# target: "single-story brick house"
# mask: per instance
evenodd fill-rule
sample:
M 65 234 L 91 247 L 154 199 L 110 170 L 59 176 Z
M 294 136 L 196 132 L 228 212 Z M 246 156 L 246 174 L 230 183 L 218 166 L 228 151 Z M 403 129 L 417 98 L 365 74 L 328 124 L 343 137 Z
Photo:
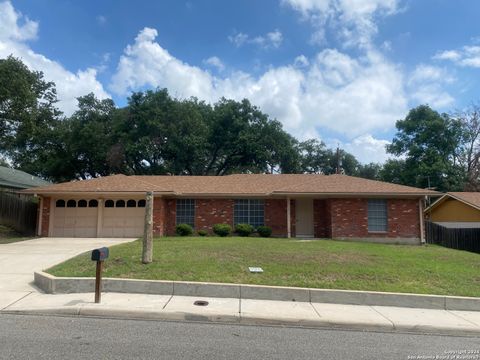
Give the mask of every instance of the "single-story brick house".
M 425 216 L 428 220 L 443 226 L 451 228 L 480 228 L 480 192 L 448 192 L 435 202 L 425 209 Z
M 274 236 L 310 238 L 362 239 L 402 243 L 420 243 L 423 239 L 423 207 L 425 196 L 438 194 L 433 191 L 342 175 L 280 174 L 239 174 L 218 177 L 212 176 L 134 176 L 116 175 L 81 181 L 76 181 L 29 189 L 23 192 L 35 194 L 41 198 L 38 226 L 38 234 L 42 236 L 77 237 L 140 237 L 143 232 L 146 192 L 154 191 L 154 230 L 156 235 L 174 235 L 176 223 L 189 223 L 196 231 L 203 229 L 210 231 L 215 223 L 227 223 L 233 226 L 239 223 L 249 223 L 254 226 L 265 225 L 272 228 Z

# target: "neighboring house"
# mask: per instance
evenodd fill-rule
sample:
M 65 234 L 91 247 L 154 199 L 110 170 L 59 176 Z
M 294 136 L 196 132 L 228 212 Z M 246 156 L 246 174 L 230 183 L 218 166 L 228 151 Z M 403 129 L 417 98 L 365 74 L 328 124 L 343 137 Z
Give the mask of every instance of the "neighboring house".
M 205 229 L 210 232 L 215 223 L 227 223 L 233 226 L 239 223 L 249 223 L 254 226 L 265 225 L 272 228 L 274 236 L 285 237 L 349 239 L 383 241 L 395 243 L 419 243 L 423 238 L 423 204 L 426 196 L 439 194 L 432 191 L 342 175 L 298 175 L 239 174 L 224 176 L 134 176 L 117 175 L 87 180 L 57 184 L 23 191 L 40 196 L 42 201 L 38 234 L 44 236 L 105 237 L 137 237 L 143 234 L 146 191 L 154 191 L 154 231 L 157 236 L 174 235 L 176 224 L 188 223 L 196 230 Z
M 480 192 L 448 192 L 426 209 L 425 210 L 425 217 L 430 221 L 449 228 L 480 228 Z
M 6 167 L 0 166 L 0 190 L 15 191 L 40 186 L 45 186 L 50 184 L 49 182 L 37 177 L 22 171 Z

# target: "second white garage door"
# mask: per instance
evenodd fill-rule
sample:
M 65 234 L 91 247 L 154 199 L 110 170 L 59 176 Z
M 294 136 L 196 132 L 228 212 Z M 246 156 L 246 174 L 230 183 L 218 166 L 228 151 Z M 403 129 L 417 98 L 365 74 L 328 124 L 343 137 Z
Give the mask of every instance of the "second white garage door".
M 144 200 L 137 201 L 132 199 L 130 200 L 106 200 L 104 204 L 103 213 L 103 218 L 100 237 L 139 237 L 143 235 L 145 214 Z

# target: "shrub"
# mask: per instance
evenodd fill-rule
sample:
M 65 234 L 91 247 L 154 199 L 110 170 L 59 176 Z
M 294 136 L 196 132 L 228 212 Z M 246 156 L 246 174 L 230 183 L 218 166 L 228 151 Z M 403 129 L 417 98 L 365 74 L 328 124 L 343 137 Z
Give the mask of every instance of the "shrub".
M 270 227 L 266 226 L 259 226 L 257 229 L 258 234 L 262 237 L 270 237 L 272 233 L 272 229 Z
M 213 227 L 213 232 L 219 236 L 223 237 L 228 236 L 231 232 L 231 226 L 227 224 L 215 224 Z
M 178 224 L 175 229 L 177 235 L 182 236 L 189 236 L 193 234 L 193 228 L 188 224 Z
M 239 235 L 243 237 L 248 237 L 254 230 L 253 226 L 249 224 L 243 223 L 241 224 L 237 224 L 235 227 L 235 232 Z
M 208 235 L 208 231 L 206 230 L 202 230 L 204 229 L 198 231 L 198 235 L 203 237 Z

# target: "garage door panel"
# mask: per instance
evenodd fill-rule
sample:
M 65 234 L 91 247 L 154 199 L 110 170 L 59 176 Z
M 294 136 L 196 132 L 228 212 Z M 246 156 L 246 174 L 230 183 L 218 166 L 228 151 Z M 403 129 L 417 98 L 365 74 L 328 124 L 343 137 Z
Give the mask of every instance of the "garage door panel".
M 52 235 L 62 237 L 96 237 L 97 219 L 97 213 L 98 209 L 93 207 L 89 208 L 67 207 L 55 207 L 53 214 L 53 224 Z
M 117 207 L 119 208 L 104 208 L 102 227 L 102 236 L 125 237 L 140 237 L 143 233 L 145 208 Z

